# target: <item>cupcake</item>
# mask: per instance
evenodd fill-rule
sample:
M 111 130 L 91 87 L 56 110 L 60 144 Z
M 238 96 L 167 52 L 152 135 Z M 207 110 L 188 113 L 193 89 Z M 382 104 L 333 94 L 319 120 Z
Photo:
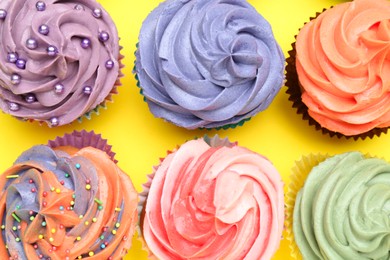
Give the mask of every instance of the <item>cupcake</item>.
M 356 0 L 351 2 L 342 3 L 324 11 L 303 26 L 298 34 L 287 62 L 287 85 L 290 98 L 301 115 L 313 125 L 332 136 L 361 138 L 378 136 L 390 126 L 390 61 L 389 57 L 390 39 L 390 2 L 385 0 Z
M 212 139 L 207 138 L 188 141 L 163 159 L 150 178 L 149 182 L 144 187 L 144 192 L 140 195 L 141 235 L 150 254 L 150 258 L 169 259 L 270 259 L 278 248 L 282 235 L 284 216 L 283 184 L 280 175 L 270 161 L 256 153 L 225 140 L 220 140 L 217 136 Z
M 390 231 L 390 164 L 384 160 L 363 155 L 359 152 L 350 152 L 330 157 L 312 155 L 302 159 L 297 165 L 292 174 L 293 178 L 287 194 L 287 228 L 288 238 L 291 243 L 292 255 L 297 259 L 389 259 Z
M 97 135 L 83 131 L 74 133 L 55 140 L 48 145 L 37 145 L 21 154 L 14 164 L 1 175 L 0 180 L 1 199 L 0 206 L 1 214 L 0 259 L 78 259 L 88 257 L 95 259 L 119 259 L 126 254 L 131 245 L 133 234 L 137 220 L 137 210 L 138 196 L 130 179 L 113 161 L 113 154 L 104 139 Z
M 90 114 L 105 106 L 106 101 L 111 100 L 111 95 L 116 93 L 116 87 L 120 84 L 118 78 L 120 77 L 121 59 L 118 34 L 114 22 L 100 4 L 94 0 L 65 1 L 5 0 L 0 3 L 0 70 L 0 108 L 6 113 L 21 119 L 34 121 L 45 122 L 50 126 L 64 125 L 83 117 L 89 118 Z
M 167 0 L 154 9 L 144 21 L 140 33 L 135 65 L 136 78 L 151 112 L 155 116 L 187 129 L 233 127 L 237 126 L 268 107 L 282 86 L 284 78 L 284 56 L 274 37 L 270 24 L 245 0 L 220 1 L 216 0 L 195 0 L 189 1 Z

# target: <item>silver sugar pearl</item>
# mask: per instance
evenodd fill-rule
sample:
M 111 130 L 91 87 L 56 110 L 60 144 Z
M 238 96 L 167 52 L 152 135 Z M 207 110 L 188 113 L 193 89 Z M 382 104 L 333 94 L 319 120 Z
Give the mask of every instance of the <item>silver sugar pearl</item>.
M 20 107 L 17 103 L 12 102 L 11 101 L 8 105 L 10 111 L 17 111 L 21 108 Z
M 89 86 L 84 86 L 83 90 L 84 94 L 89 95 L 92 93 L 92 88 Z
M 36 98 L 34 94 L 29 94 L 25 96 L 25 101 L 28 103 L 34 103 L 36 100 Z
M 7 58 L 8 62 L 13 63 L 15 63 L 18 59 L 18 54 L 15 52 L 10 52 L 7 54 Z
M 101 42 L 105 42 L 109 40 L 109 34 L 105 31 L 101 31 L 103 32 L 100 32 L 98 37 Z
M 20 84 L 21 80 L 21 76 L 18 74 L 15 73 L 11 75 L 11 84 L 16 85 Z
M 46 9 L 46 5 L 45 2 L 41 1 L 39 1 L 36 3 L 36 7 L 37 11 L 44 11 Z
M 5 19 L 7 15 L 7 11 L 3 9 L 0 9 L 0 19 L 4 20 Z
M 85 10 L 83 6 L 79 4 L 76 4 L 74 7 L 74 9 L 80 11 Z
M 96 8 L 92 11 L 92 15 L 96 18 L 101 18 L 102 16 L 102 10 L 98 8 Z
M 83 49 L 86 49 L 90 47 L 91 43 L 90 39 L 86 38 L 85 38 L 83 39 L 82 39 L 80 44 Z
M 37 48 L 38 47 L 38 43 L 37 40 L 33 39 L 34 38 L 30 38 L 26 40 L 26 46 L 27 48 L 32 50 Z
M 50 119 L 49 122 L 50 126 L 58 126 L 59 124 L 59 119 L 56 117 L 54 117 Z
M 56 94 L 62 94 L 64 91 L 64 85 L 60 84 L 62 83 L 58 83 L 54 86 L 54 90 Z
M 53 46 L 54 45 L 49 45 L 47 48 L 47 54 L 50 56 L 56 56 L 58 54 L 58 50 L 57 47 Z
M 43 24 L 39 26 L 38 31 L 40 34 L 44 35 L 48 35 L 49 33 L 49 26 L 45 24 Z
M 26 65 L 26 60 L 22 59 L 18 59 L 15 64 L 16 64 L 16 66 L 20 69 L 25 69 Z
M 105 67 L 108 69 L 110 69 L 114 68 L 114 64 L 115 65 L 113 60 L 107 60 L 105 64 Z

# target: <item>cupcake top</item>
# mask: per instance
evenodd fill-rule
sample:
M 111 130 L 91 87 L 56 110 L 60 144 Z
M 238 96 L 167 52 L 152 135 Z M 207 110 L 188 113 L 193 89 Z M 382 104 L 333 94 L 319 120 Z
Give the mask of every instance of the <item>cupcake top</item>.
M 356 135 L 367 132 L 375 128 L 390 127 L 390 66 L 389 52 L 390 44 L 390 2 L 385 0 L 355 0 L 355 1 L 343 3 L 325 11 L 316 18 L 306 24 L 300 31 L 296 40 L 296 67 L 302 90 L 302 100 L 308 108 L 309 115 L 323 127 L 329 130 L 349 136 Z
M 72 259 L 96 256 L 100 259 L 118 259 L 123 256 L 130 247 L 133 234 L 137 220 L 137 193 L 127 175 L 123 173 L 105 152 L 92 147 L 87 147 L 80 149 L 73 147 L 64 147 L 52 148 L 43 144 L 32 148 L 23 153 L 16 161 L 13 166 L 4 172 L 0 179 L 0 189 L 1 193 L 0 212 L 1 231 L 0 242 L 0 259 L 6 259 L 13 257 L 20 259 Z
M 282 234 L 284 217 L 283 185 L 281 177 L 270 161 L 262 156 L 247 149 L 236 145 L 211 141 L 211 147 L 203 138 L 185 143 L 176 151 L 168 155 L 155 170 L 144 208 L 144 217 L 141 224 L 143 237 L 151 253 L 158 259 L 222 259 L 226 257 L 230 259 L 270 259 L 279 246 Z
M 275 40 L 269 23 L 245 0 L 195 0 L 189 1 L 167 0 L 159 5 L 145 20 L 140 31 L 135 71 L 143 94 L 153 115 L 188 129 L 203 128 L 215 128 L 238 123 L 253 116 L 268 107 L 282 85 L 284 77 L 284 55 Z
M 108 99 L 118 78 L 120 65 L 118 61 L 119 53 L 118 37 L 115 25 L 108 13 L 94 0 L 59 1 L 49 0 L 44 1 L 28 0 L 5 0 L 0 3 L 0 68 L 0 108 L 5 112 L 21 119 L 30 119 L 47 122 L 51 126 L 68 124 L 81 116 L 94 109 Z
M 367 158 L 358 152 L 349 152 L 329 158 L 312 169 L 297 197 L 294 210 L 293 221 L 293 229 L 295 240 L 304 259 L 389 259 L 390 231 L 390 164 L 384 160 L 373 158 Z

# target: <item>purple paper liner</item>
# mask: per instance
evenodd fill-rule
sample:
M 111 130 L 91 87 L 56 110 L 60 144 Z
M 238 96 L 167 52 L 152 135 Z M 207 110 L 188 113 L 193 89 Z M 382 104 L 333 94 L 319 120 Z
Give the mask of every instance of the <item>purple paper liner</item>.
M 94 131 L 88 132 L 84 130 L 80 131 L 75 131 L 69 134 L 65 134 L 63 137 L 58 137 L 54 140 L 50 140 L 47 145 L 53 148 L 64 146 L 71 146 L 80 149 L 87 147 L 92 147 L 100 150 L 104 152 L 116 163 L 119 162 L 115 158 L 115 153 L 111 150 L 112 146 L 108 144 L 107 140 L 102 138 L 101 134 L 96 134 Z

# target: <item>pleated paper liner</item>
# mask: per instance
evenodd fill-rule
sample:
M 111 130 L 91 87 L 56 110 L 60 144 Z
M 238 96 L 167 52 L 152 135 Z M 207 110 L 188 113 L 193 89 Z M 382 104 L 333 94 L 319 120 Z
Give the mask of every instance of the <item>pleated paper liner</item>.
M 296 49 L 295 42 L 291 44 L 292 48 L 288 53 L 288 57 L 286 60 L 287 63 L 286 68 L 286 82 L 285 84 L 287 88 L 286 92 L 289 96 L 288 100 L 293 103 L 292 107 L 296 109 L 298 115 L 301 115 L 303 120 L 307 121 L 309 125 L 315 127 L 316 131 L 321 131 L 323 135 L 328 135 L 331 137 L 344 138 L 348 139 L 353 138 L 354 140 L 370 138 L 371 139 L 375 136 L 379 137 L 382 133 L 386 134 L 388 129 L 389 128 L 375 128 L 367 132 L 356 135 L 348 136 L 338 132 L 335 132 L 323 127 L 314 119 L 310 116 L 308 112 L 308 108 L 302 101 L 302 88 L 298 76 L 296 68 Z M 317 18 L 320 14 L 327 10 L 323 8 L 323 12 L 317 12 L 315 17 L 311 17 L 310 21 Z
M 88 147 L 92 147 L 105 152 L 114 163 L 119 162 L 115 158 L 115 154 L 112 150 L 112 146 L 107 143 L 109 142 L 100 135 L 102 134 L 97 134 L 93 131 L 88 132 L 84 130 L 80 131 L 75 131 L 69 134 L 65 134 L 61 137 L 57 137 L 53 140 L 50 140 L 47 145 L 52 148 L 71 146 L 80 149 Z M 123 250 L 121 254 L 121 258 L 125 256 L 132 245 L 132 237 L 128 237 L 124 243 Z M 134 236 L 138 228 L 136 224 L 135 226 L 132 227 L 133 232 L 129 233 Z M 131 183 L 131 180 L 129 175 L 129 179 Z
M 75 131 L 69 134 L 65 134 L 64 136 L 60 137 L 56 137 L 56 139 L 48 141 L 48 145 L 52 148 L 67 146 L 71 146 L 80 149 L 87 147 L 92 147 L 100 150 L 106 153 L 110 157 L 113 162 L 117 163 L 117 160 L 115 158 L 115 153 L 111 150 L 112 146 L 108 144 L 107 140 L 102 138 L 103 137 L 99 134 L 94 133 L 94 131 L 88 132 L 84 130 L 80 131 Z
M 293 216 L 295 203 L 297 195 L 303 186 L 307 177 L 313 168 L 325 160 L 330 156 L 326 155 L 316 154 L 311 154 L 307 156 L 303 156 L 300 160 L 296 162 L 294 167 L 293 167 L 290 179 L 290 183 L 288 187 L 285 200 L 286 206 L 286 214 L 285 226 L 286 232 L 286 238 L 289 242 L 289 246 L 291 251 L 291 256 L 295 259 L 302 259 L 302 256 L 297 245 L 295 241 L 293 230 Z

